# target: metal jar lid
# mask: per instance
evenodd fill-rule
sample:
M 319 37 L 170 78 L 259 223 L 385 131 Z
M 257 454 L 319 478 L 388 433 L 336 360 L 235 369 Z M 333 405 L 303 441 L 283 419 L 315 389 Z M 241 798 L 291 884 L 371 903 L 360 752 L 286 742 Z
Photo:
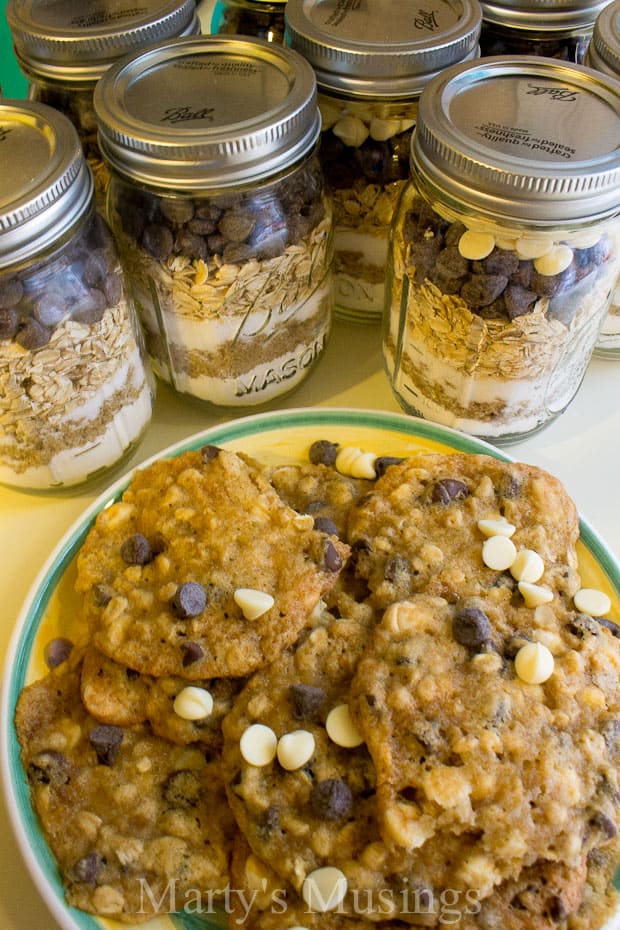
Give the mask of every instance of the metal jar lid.
M 595 220 L 620 212 L 620 82 L 585 67 L 534 56 L 496 56 L 447 69 L 427 86 L 420 98 L 417 123 L 411 146 L 411 168 L 424 188 L 436 194 L 439 200 L 464 205 L 466 209 L 506 222 L 511 220 L 543 227 L 565 222 Z
M 363 96 L 404 97 L 418 95 L 431 76 L 449 65 L 477 56 L 482 19 L 481 7 L 477 0 L 416 0 L 415 5 L 406 0 L 375 0 L 371 3 L 336 0 L 288 0 L 285 10 L 286 39 L 290 46 L 300 52 L 314 67 L 319 88 Z
M 204 36 L 173 40 L 113 66 L 95 87 L 94 103 L 99 129 L 99 144 L 106 161 L 122 175 L 150 186 L 191 190 L 226 187 L 263 179 L 289 167 L 313 147 L 320 130 L 315 78 L 311 66 L 295 51 L 251 37 Z
M 0 192 L 0 268 L 21 263 L 41 254 L 66 235 L 90 208 L 94 189 L 92 175 L 85 159 L 78 135 L 71 122 L 57 110 L 40 103 L 6 99 L 0 102 Z
M 84 83 L 95 82 L 113 62 L 127 54 L 141 50 L 150 45 L 175 37 L 200 33 L 200 25 L 196 12 L 195 0 L 141 0 L 139 5 L 119 4 L 117 0 L 98 0 L 96 5 L 78 0 L 60 0 L 52 4 L 47 0 L 8 0 L 6 13 L 17 57 L 25 72 L 44 78 Z
M 564 33 L 579 29 L 591 29 L 597 16 L 610 0 L 493 0 L 481 0 L 484 22 L 491 24 L 522 30 L 532 30 L 545 33 Z
M 620 77 L 620 0 L 613 0 L 599 15 L 595 23 L 592 38 L 588 47 L 585 63 L 589 66 L 613 76 Z

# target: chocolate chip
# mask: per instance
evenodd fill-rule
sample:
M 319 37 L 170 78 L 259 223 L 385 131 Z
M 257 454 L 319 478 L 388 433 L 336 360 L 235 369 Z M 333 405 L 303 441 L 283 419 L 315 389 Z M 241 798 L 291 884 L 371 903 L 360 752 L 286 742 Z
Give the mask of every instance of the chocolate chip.
M 63 318 L 68 314 L 68 308 L 67 303 L 63 295 L 56 291 L 50 290 L 40 295 L 34 303 L 33 308 L 33 314 L 36 319 L 42 326 L 52 328 L 58 325 Z
M 101 320 L 107 307 L 107 300 L 103 292 L 94 288 L 88 291 L 88 293 L 81 298 L 77 306 L 72 309 L 72 317 L 75 321 L 90 325 L 97 323 Z
M 295 719 L 300 720 L 309 720 L 316 719 L 322 708 L 326 697 L 325 692 L 322 688 L 302 683 L 294 683 L 289 686 L 289 694 L 292 706 L 292 712 Z
M 121 550 L 121 556 L 126 563 L 132 565 L 144 565 L 148 563 L 152 560 L 153 556 L 151 545 L 144 535 L 140 533 L 136 533 L 129 537 L 122 543 Z
M 374 462 L 374 466 L 377 477 L 382 477 L 390 466 L 399 464 L 403 462 L 405 458 L 392 456 L 378 456 Z
M 73 644 L 71 640 L 63 637 L 58 637 L 51 640 L 45 645 L 44 652 L 44 658 L 47 665 L 50 669 L 55 668 L 64 662 L 70 654 L 73 648 Z
M 195 807 L 200 798 L 201 790 L 200 782 L 195 772 L 191 770 L 179 770 L 172 773 L 167 779 L 163 787 L 163 795 L 165 799 L 172 807 L 183 808 Z
M 21 323 L 15 336 L 15 341 L 26 350 L 34 350 L 47 345 L 51 336 L 51 330 L 32 317 L 25 320 Z
M 339 572 L 341 569 L 343 564 L 342 559 L 336 548 L 330 540 L 324 550 L 324 565 L 327 571 L 334 573 Z
M 333 821 L 342 820 L 348 816 L 351 810 L 353 799 L 351 789 L 342 779 L 331 778 L 316 783 L 312 790 L 310 800 L 314 812 L 323 819 Z
M 312 464 L 322 464 L 328 466 L 333 466 L 336 460 L 338 448 L 338 444 L 325 440 L 317 440 L 311 446 L 309 452 L 309 459 Z
M 191 581 L 179 585 L 171 601 L 171 604 L 177 616 L 183 619 L 194 617 L 199 615 L 205 608 L 207 601 L 206 589 L 199 583 Z
M 106 300 L 107 307 L 116 307 L 120 303 L 123 293 L 123 286 L 120 275 L 114 273 L 110 273 L 105 276 L 101 286 L 102 291 Z
M 409 561 L 404 557 L 398 554 L 390 556 L 386 561 L 384 568 L 384 577 L 386 581 L 394 583 L 399 581 L 408 579 L 411 573 L 411 567 Z
M 172 254 L 174 241 L 172 232 L 166 226 L 159 224 L 152 223 L 146 226 L 142 234 L 142 244 L 146 250 L 156 259 L 160 261 L 166 260 Z
M 98 852 L 91 852 L 77 861 L 73 866 L 71 870 L 71 876 L 74 881 L 96 886 L 98 877 L 105 864 L 104 858 Z
M 508 277 L 504 275 L 488 274 L 475 274 L 461 287 L 460 294 L 463 300 L 472 308 L 484 307 L 490 305 L 505 289 L 508 283 Z
M 435 263 L 435 271 L 439 274 L 447 278 L 460 278 L 467 274 L 469 269 L 468 260 L 462 256 L 456 246 L 448 246 L 441 251 L 438 256 Z
M 69 781 L 69 763 L 66 757 L 60 752 L 53 750 L 38 753 L 31 761 L 28 767 L 28 777 L 31 782 L 35 784 L 57 786 L 65 784 Z
M 489 639 L 491 632 L 491 624 L 487 615 L 480 609 L 473 607 L 463 607 L 458 610 L 453 619 L 452 630 L 455 640 L 460 644 L 470 648 L 477 648 Z
M 597 636 L 599 632 L 599 628 L 597 622 L 587 614 L 580 613 L 571 618 L 567 623 L 567 628 L 570 633 L 580 639 L 584 639 L 587 634 Z
M 183 667 L 187 667 L 204 657 L 204 650 L 197 642 L 186 642 L 182 648 L 182 663 Z
M 188 198 L 170 199 L 167 200 L 162 198 L 159 205 L 162 215 L 168 220 L 175 225 L 182 225 L 191 221 L 194 215 L 194 205 Z
M 195 233 L 188 230 L 181 230 L 177 235 L 174 242 L 174 251 L 179 254 L 187 257 L 191 259 L 199 259 L 205 261 L 208 256 L 207 244 L 203 237 Z
M 14 338 L 18 331 L 19 327 L 20 317 L 18 311 L 14 308 L 0 308 L 0 340 L 9 340 Z
M 89 732 L 89 741 L 96 753 L 99 763 L 105 765 L 109 766 L 113 764 L 116 758 L 123 739 L 123 732 L 121 728 L 117 726 L 101 724 L 95 727 Z
M 606 838 L 611 839 L 617 835 L 617 827 L 613 820 L 601 811 L 597 811 L 590 819 L 590 825 L 595 829 L 601 832 Z
M 2 278 L 0 275 L 0 309 L 8 309 L 14 307 L 19 303 L 23 296 L 23 286 L 17 278 Z
M 237 209 L 233 209 L 229 211 L 226 211 L 219 221 L 218 230 L 224 237 L 232 242 L 240 243 L 245 241 L 251 234 L 255 225 L 255 218 L 251 215 Z
M 89 253 L 84 263 L 83 278 L 84 283 L 89 287 L 98 287 L 101 283 L 106 275 L 108 270 L 108 263 L 106 254 L 103 249 L 96 249 Z
M 448 478 L 446 479 L 441 479 L 434 484 L 431 495 L 432 501 L 437 503 L 448 504 L 454 501 L 459 501 L 464 499 L 469 496 L 469 490 L 466 484 L 459 480 Z
M 609 630 L 615 638 L 620 638 L 620 627 L 614 622 L 604 617 L 596 617 L 592 618 L 601 626 Z
M 327 517 L 321 516 L 317 516 L 314 520 L 314 530 L 331 535 L 338 536 L 338 530 L 334 521 Z
M 519 270 L 519 260 L 516 254 L 509 250 L 500 249 L 496 247 L 487 258 L 480 263 L 484 272 L 488 274 L 497 274 L 509 277 Z
M 109 585 L 101 583 L 102 584 L 95 584 L 92 589 L 94 599 L 96 606 L 105 607 L 116 595 L 116 591 Z
M 220 452 L 220 448 L 214 445 L 205 445 L 201 450 L 201 454 L 202 462 L 206 464 L 207 463 L 217 458 Z
M 531 310 L 536 299 L 536 294 L 532 291 L 518 284 L 511 283 L 507 286 L 503 296 L 507 314 L 511 320 L 525 314 Z

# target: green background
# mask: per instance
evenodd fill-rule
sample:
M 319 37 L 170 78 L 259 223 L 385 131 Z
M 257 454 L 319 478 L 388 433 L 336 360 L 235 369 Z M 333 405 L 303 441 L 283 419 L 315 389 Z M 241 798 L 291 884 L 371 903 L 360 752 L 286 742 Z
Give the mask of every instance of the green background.
M 27 83 L 16 62 L 12 47 L 9 28 L 6 19 L 6 0 L 0 0 L 0 86 L 5 97 L 14 97 L 21 98 L 26 97 Z

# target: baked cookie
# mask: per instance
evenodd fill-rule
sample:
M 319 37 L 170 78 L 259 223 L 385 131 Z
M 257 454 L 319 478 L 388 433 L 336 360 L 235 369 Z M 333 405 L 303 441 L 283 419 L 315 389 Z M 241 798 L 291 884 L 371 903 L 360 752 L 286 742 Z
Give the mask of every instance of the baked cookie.
M 580 614 L 556 615 L 548 604 L 533 610 L 519 605 L 510 613 L 496 603 L 492 590 L 487 597 L 454 604 L 424 593 L 389 608 L 370 638 L 351 685 L 352 714 L 365 738 L 376 769 L 378 817 L 386 844 L 401 849 L 406 860 L 414 854 L 434 895 L 444 889 L 467 890 L 484 900 L 504 881 L 518 880 L 523 870 L 545 860 L 578 876 L 588 852 L 609 842 L 618 830 L 618 720 L 620 712 L 620 642 L 607 627 Z M 514 638 L 521 642 L 546 642 L 553 652 L 552 673 L 542 683 L 528 683 L 517 675 Z M 473 615 L 487 632 L 475 642 L 471 636 Z M 580 899 L 576 893 L 566 900 L 566 908 Z M 470 638 L 463 644 L 463 628 Z
M 178 746 L 154 735 L 147 725 L 124 727 L 104 725 L 87 713 L 80 700 L 80 663 L 75 656 L 21 692 L 16 711 L 16 728 L 34 807 L 62 875 L 68 903 L 87 912 L 128 922 L 140 922 L 154 915 L 183 907 L 185 895 L 197 890 L 224 889 L 229 879 L 229 863 L 234 827 L 225 796 L 218 763 L 207 762 L 202 746 Z
M 485 455 L 417 453 L 388 469 L 372 490 L 351 510 L 347 538 L 354 552 L 356 573 L 368 583 L 372 603 L 381 610 L 418 592 L 441 596 L 451 602 L 465 596 L 482 594 L 492 587 L 505 586 L 508 600 L 516 589 L 516 582 L 509 573 L 489 568 L 482 559 L 483 534 L 478 527 L 479 521 L 504 519 L 515 528 L 512 540 L 517 549 L 535 550 L 544 561 L 546 571 L 540 583 L 550 588 L 558 595 L 569 599 L 579 587 L 576 550 L 579 528 L 577 510 L 559 481 L 535 466 L 505 462 Z
M 148 721 L 156 734 L 180 745 L 199 742 L 213 753 L 218 752 L 222 744 L 221 722 L 232 706 L 233 700 L 245 683 L 245 679 L 224 678 L 194 681 L 191 686 L 208 692 L 211 706 L 207 715 L 193 719 L 175 709 L 175 699 L 188 685 L 187 679 L 172 677 L 157 678 L 139 673 L 120 665 L 92 646 L 88 646 L 85 652 L 81 675 L 81 696 L 85 709 L 102 723 L 120 726 L 129 726 Z
M 312 518 L 298 514 L 281 500 L 258 466 L 236 454 L 209 446 L 201 451 L 184 453 L 175 458 L 161 460 L 137 472 L 120 501 L 100 512 L 78 556 L 77 591 L 83 595 L 84 615 L 97 648 L 120 664 L 149 675 L 198 679 L 243 676 L 274 659 L 310 621 L 321 596 L 334 584 L 349 550 L 337 537 L 314 529 Z M 239 593 L 253 602 L 249 620 L 247 608 L 238 603 Z

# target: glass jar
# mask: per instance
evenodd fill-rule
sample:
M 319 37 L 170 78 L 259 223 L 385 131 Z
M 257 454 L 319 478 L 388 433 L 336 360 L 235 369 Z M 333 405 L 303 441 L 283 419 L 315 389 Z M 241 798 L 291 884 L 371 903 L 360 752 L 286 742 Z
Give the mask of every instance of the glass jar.
M 614 0 L 598 15 L 594 28 L 593 35 L 588 47 L 584 61 L 585 65 L 618 80 L 620 79 L 620 0 Z M 600 358 L 620 359 L 620 278 L 613 291 L 610 307 L 593 353 Z
M 140 440 L 151 418 L 153 387 L 134 310 L 126 294 L 123 277 L 111 232 L 94 207 L 93 181 L 74 127 L 64 115 L 40 103 L 4 100 L 0 105 L 0 306 L 0 482 L 22 489 L 39 490 L 64 488 L 83 483 L 122 461 Z
M 388 231 L 396 203 L 409 173 L 409 142 L 416 118 L 418 98 L 425 84 L 436 72 L 449 65 L 477 56 L 482 13 L 477 0 L 420 0 L 413 10 L 392 0 L 376 0 L 371 4 L 342 4 L 335 0 L 289 0 L 285 12 L 287 42 L 311 63 L 316 73 L 322 124 L 320 155 L 325 175 L 334 199 L 334 239 L 335 255 L 334 286 L 336 315 L 351 322 L 380 323 L 383 310 Z
M 108 204 L 109 215 L 145 329 L 147 346 L 156 373 L 180 392 L 222 407 L 262 404 L 296 387 L 308 375 L 323 352 L 331 325 L 332 210 L 316 151 L 320 122 L 313 71 L 301 56 L 279 45 L 245 37 L 213 36 L 171 41 L 109 70 L 94 92 L 101 147 L 112 173 Z
M 412 180 L 404 191 L 392 229 L 383 347 L 386 370 L 397 399 L 407 411 L 497 443 L 517 441 L 547 425 L 567 407 L 578 390 L 601 328 L 620 265 L 620 153 L 617 130 L 620 111 L 620 84 L 605 81 L 587 68 L 532 57 L 499 57 L 452 68 L 435 78 L 423 92 L 411 150 Z
M 211 22 L 211 33 L 216 34 L 240 34 L 260 38 L 270 42 L 284 43 L 285 26 L 284 21 L 284 10 L 287 0 L 218 0 L 214 7 Z
M 121 5 L 115 0 L 101 0 L 96 7 L 85 7 L 82 0 L 64 0 L 51 4 L 42 0 L 8 0 L 6 14 L 20 68 L 29 81 L 28 98 L 52 106 L 66 115 L 76 128 L 94 176 L 98 209 L 103 210 L 109 178 L 98 147 L 93 95 L 96 82 L 110 65 L 121 57 L 168 38 L 200 33 L 200 26 L 193 0 L 145 0 L 139 6 Z
M 610 0 L 534 0 L 481 0 L 483 15 L 480 48 L 482 57 L 501 55 L 531 55 L 555 58 L 579 64 L 583 61 L 597 15 Z

